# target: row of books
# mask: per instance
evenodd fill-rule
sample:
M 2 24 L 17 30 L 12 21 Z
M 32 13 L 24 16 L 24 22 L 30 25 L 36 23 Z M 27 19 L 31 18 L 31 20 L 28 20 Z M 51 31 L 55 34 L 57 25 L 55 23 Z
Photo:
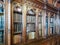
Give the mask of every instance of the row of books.
M 34 16 L 27 16 L 27 23 L 31 22 L 34 23 L 36 22 L 36 17 Z
M 14 16 L 14 21 L 17 22 L 22 22 L 22 15 L 20 14 L 15 13 Z
M 15 32 L 22 32 L 22 23 L 14 23 L 14 28 Z
M 14 21 L 17 22 L 22 22 L 22 14 L 19 14 L 15 13 L 14 16 Z M 36 22 L 36 16 L 27 16 L 27 23 L 31 22 L 34 23 Z M 39 16 L 38 19 L 39 19 L 38 22 L 42 22 L 42 16 Z

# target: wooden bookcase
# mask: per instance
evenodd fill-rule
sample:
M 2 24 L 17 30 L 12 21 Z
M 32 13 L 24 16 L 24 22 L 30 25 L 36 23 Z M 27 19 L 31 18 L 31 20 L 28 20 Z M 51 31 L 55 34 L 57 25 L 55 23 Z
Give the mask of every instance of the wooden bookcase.
M 39 28 L 38 27 L 39 32 L 39 36 L 42 37 L 42 11 L 40 11 L 38 17 L 38 26 Z
M 49 10 L 50 9 L 50 7 L 48 7 L 48 5 L 47 4 L 45 5 L 41 3 L 41 7 L 39 7 L 39 5 L 37 6 L 37 4 L 40 4 L 33 1 L 30 2 L 30 1 L 20 1 L 21 2 L 17 1 L 18 0 L 12 1 L 11 8 L 12 11 L 11 11 L 11 45 L 13 45 L 13 44 L 21 44 L 22 43 L 23 44 L 27 43 L 27 42 L 33 42 L 33 41 L 39 40 L 41 37 L 43 39 L 47 38 L 48 36 L 53 35 L 55 33 L 53 31 L 54 30 L 54 21 L 56 21 L 54 20 L 55 19 L 54 14 L 52 15 L 51 14 L 53 11 L 52 12 Z M 48 7 L 48 8 L 45 7 Z M 40 10 L 42 10 L 40 11 Z M 34 3 L 33 3 L 34 2 Z M 36 7 L 35 6 L 36 6 Z M 44 7 L 44 8 L 43 7 Z M 45 9 L 46 8 L 46 9 Z M 48 9 L 49 8 L 49 9 Z M 51 9 L 52 10 L 52 9 Z M 55 13 L 55 12 L 54 12 Z M 51 34 L 50 34 L 51 33 Z

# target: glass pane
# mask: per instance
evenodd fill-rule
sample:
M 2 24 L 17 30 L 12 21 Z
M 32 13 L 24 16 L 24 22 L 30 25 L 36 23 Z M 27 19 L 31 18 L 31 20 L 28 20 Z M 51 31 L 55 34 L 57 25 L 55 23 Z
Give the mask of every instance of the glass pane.
M 53 34 L 54 28 L 53 30 L 54 26 L 54 19 L 53 14 L 50 18 L 50 26 L 51 34 Z
M 27 32 L 34 32 L 35 30 L 35 24 L 27 24 Z
M 3 4 L 0 3 L 0 44 L 3 44 L 4 42 L 4 11 Z
M 39 36 L 42 36 L 42 12 L 40 12 L 38 17 L 38 21 L 39 25 L 38 24 L 39 28 Z
M 32 9 L 27 12 L 28 13 L 27 16 L 27 35 L 28 39 L 35 39 L 35 24 L 36 20 L 35 13 Z

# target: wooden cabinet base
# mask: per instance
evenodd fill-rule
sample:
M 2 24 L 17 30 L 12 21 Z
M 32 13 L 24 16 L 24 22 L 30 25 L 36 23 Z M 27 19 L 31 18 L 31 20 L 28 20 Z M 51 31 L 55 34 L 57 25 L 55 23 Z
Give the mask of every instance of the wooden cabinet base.
M 60 37 L 59 39 L 60 36 L 56 35 L 55 36 L 47 37 L 49 38 L 41 39 L 37 40 L 37 39 L 33 41 L 27 41 L 25 44 L 21 43 L 17 43 L 13 45 L 56 45 L 60 42 L 57 41 L 58 39 L 60 41 Z

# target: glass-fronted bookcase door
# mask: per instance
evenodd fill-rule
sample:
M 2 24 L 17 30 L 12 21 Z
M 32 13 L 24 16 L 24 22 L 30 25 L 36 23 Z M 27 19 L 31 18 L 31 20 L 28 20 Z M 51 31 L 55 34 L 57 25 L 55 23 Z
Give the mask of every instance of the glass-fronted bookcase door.
M 52 35 L 54 32 L 53 33 L 54 29 L 54 16 L 52 14 L 50 17 L 50 30 Z
M 4 3 L 4 0 L 0 0 L 1 4 L 0 2 L 0 45 L 3 44 L 4 44 L 4 4 L 1 3 Z
M 27 30 L 27 40 L 35 39 L 36 38 L 35 35 L 35 27 L 36 17 L 35 10 L 33 9 L 31 9 L 27 11 L 27 25 L 26 23 L 27 27 L 26 26 Z
M 13 34 L 11 35 L 13 35 L 12 39 L 13 37 L 13 44 L 21 43 L 22 41 L 22 5 L 19 4 L 21 3 L 13 2 L 12 6 L 13 8 L 12 7 L 13 11 L 12 10 L 13 14 L 12 16 L 13 20 Z

